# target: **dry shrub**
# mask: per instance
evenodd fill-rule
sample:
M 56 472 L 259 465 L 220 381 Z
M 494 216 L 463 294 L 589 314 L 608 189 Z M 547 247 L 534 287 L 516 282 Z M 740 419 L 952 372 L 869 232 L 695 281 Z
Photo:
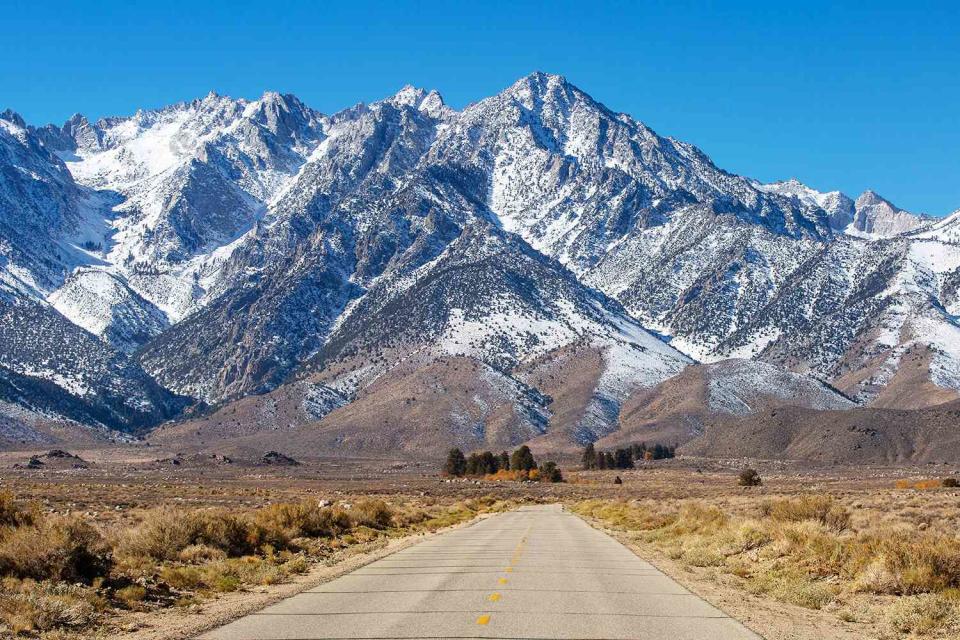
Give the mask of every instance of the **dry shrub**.
M 895 481 L 896 488 L 901 489 L 930 490 L 946 486 L 942 480 L 938 479 L 930 479 L 916 480 L 903 479 Z
M 888 611 L 888 621 L 894 630 L 901 633 L 915 633 L 921 635 L 926 635 L 944 629 L 956 621 L 958 613 L 955 605 L 948 599 L 938 595 L 926 594 L 900 599 L 891 605 Z
M 302 537 L 330 537 L 338 535 L 350 529 L 352 525 L 350 515 L 342 509 L 330 507 L 320 507 L 316 502 L 304 501 L 299 503 L 283 503 L 271 505 L 258 510 L 254 517 L 255 524 L 262 528 L 261 536 L 276 547 L 286 546 L 287 541 Z
M 781 524 L 779 534 L 782 545 L 783 553 L 792 557 L 797 564 L 810 574 L 818 576 L 840 575 L 851 557 L 851 549 L 849 544 L 834 533 L 825 529 L 819 522 L 811 520 Z
M 524 481 L 529 479 L 529 474 L 525 471 L 516 470 L 514 471 L 501 469 L 493 474 L 488 474 L 484 476 L 484 480 L 495 481 Z
M 393 513 L 390 507 L 382 500 L 376 499 L 372 500 L 364 500 L 357 503 L 350 511 L 350 517 L 356 526 L 364 526 L 376 529 L 384 529 L 390 526 L 392 519 Z
M 889 571 L 895 576 L 899 593 L 916 594 L 941 591 L 951 588 L 960 587 L 960 545 L 955 538 L 933 534 L 918 534 L 902 531 L 869 538 L 868 552 L 883 558 Z
M 226 558 L 226 554 L 223 550 L 202 544 L 190 545 L 179 552 L 178 557 L 179 561 L 186 564 L 202 564 L 222 560 Z
M 755 575 L 748 583 L 748 589 L 755 594 L 766 594 L 780 601 L 811 609 L 821 609 L 835 599 L 838 590 L 836 585 L 812 578 L 802 571 L 788 568 L 761 572 Z
M 747 468 L 741 471 L 738 476 L 738 485 L 749 487 L 762 486 L 762 478 L 756 470 Z
M 397 526 L 404 527 L 409 527 L 421 524 L 428 520 L 432 517 L 427 511 L 422 508 L 414 506 L 410 506 L 395 510 L 393 519 Z
M 779 522 L 799 522 L 807 520 L 816 521 L 828 528 L 839 532 L 849 528 L 850 516 L 848 511 L 828 496 L 818 495 L 808 495 L 793 499 L 785 499 L 768 501 L 763 503 L 760 508 L 763 515 Z
M 142 602 L 147 598 L 147 589 L 139 585 L 130 585 L 117 590 L 114 595 L 119 602 L 129 609 L 137 609 Z
M 702 567 L 716 567 L 723 566 L 726 561 L 726 556 L 717 549 L 705 541 L 704 543 L 691 545 L 682 549 L 682 559 L 691 566 Z
M 715 506 L 695 502 L 682 504 L 676 519 L 668 528 L 673 535 L 687 535 L 692 534 L 707 535 L 716 533 L 728 523 L 728 516 L 722 510 Z
M 728 550 L 727 555 L 732 555 L 758 549 L 771 542 L 773 538 L 770 532 L 759 523 L 751 520 L 742 523 L 734 530 L 728 544 Z
M 91 589 L 72 584 L 36 582 L 32 580 L 22 581 L 6 578 L 0 586 L 0 629 L 5 628 L 14 634 L 42 632 L 64 627 L 77 628 L 88 626 L 96 622 L 107 603 Z
M 305 572 L 309 566 L 303 556 L 294 556 L 284 562 L 278 557 L 247 556 L 240 558 L 231 558 L 198 566 L 168 566 L 161 569 L 160 578 L 174 589 L 186 591 L 229 592 L 235 591 L 243 585 L 268 585 L 277 584 L 286 580 L 292 575 Z
M 47 579 L 89 583 L 95 578 L 107 575 L 111 565 L 111 555 L 109 547 L 98 531 L 78 518 L 59 517 L 44 519 L 36 525 L 19 527 L 9 532 L 0 542 L 0 575 L 41 580 Z
M 239 556 L 254 552 L 259 541 L 249 522 L 224 510 L 196 511 L 161 508 L 147 513 L 141 524 L 126 532 L 118 544 L 117 554 L 128 557 L 143 557 L 159 561 L 177 560 L 181 552 L 191 546 L 202 545 L 219 550 L 229 556 Z
M 663 528 L 677 520 L 676 512 L 662 513 L 655 509 L 653 503 L 634 506 L 622 501 L 588 500 L 576 505 L 574 510 L 586 516 L 604 520 L 616 526 L 620 526 L 632 530 L 649 531 Z
M 2 528 L 15 528 L 23 526 L 30 526 L 36 524 L 41 518 L 38 506 L 34 504 L 26 505 L 18 504 L 15 499 L 13 494 L 7 490 L 0 493 L 0 538 L 3 535 Z
M 855 592 L 859 592 L 879 594 L 896 594 L 899 588 L 897 577 L 891 572 L 883 558 L 878 558 L 866 566 L 860 573 L 855 576 L 852 587 Z

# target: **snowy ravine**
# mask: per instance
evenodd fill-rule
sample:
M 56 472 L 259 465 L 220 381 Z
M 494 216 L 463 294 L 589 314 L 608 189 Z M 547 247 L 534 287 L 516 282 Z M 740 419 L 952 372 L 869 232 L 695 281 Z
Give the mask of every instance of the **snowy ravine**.
M 701 150 L 608 109 L 560 76 L 534 72 L 496 95 L 456 112 L 436 92 L 407 87 L 388 99 L 325 116 L 292 96 L 269 92 L 253 101 L 210 94 L 195 101 L 93 122 L 77 114 L 61 126 L 32 127 L 11 110 L 0 114 L 0 307 L 11 326 L 0 344 L 0 367 L 16 380 L 41 381 L 66 397 L 55 403 L 64 417 L 130 430 L 167 420 L 191 402 L 220 403 L 271 390 L 307 375 L 324 375 L 344 403 L 393 369 L 453 355 L 478 360 L 509 379 L 525 366 L 579 344 L 604 354 L 604 367 L 576 432 L 600 436 L 616 426 L 618 409 L 628 394 L 675 376 L 688 362 L 748 358 L 831 382 L 855 402 L 897 404 L 883 392 L 901 383 L 904 358 L 923 356 L 923 380 L 909 379 L 916 396 L 960 389 L 960 233 L 956 215 L 940 220 L 903 211 L 870 190 L 854 199 L 838 192 L 819 192 L 796 180 L 765 184 L 718 169 Z M 140 395 L 120 401 L 125 385 L 140 385 Z M 74 353 L 68 366 L 49 354 Z M 762 385 L 759 374 L 736 383 Z M 10 391 L 0 401 L 22 403 Z M 42 317 L 43 341 L 33 334 Z

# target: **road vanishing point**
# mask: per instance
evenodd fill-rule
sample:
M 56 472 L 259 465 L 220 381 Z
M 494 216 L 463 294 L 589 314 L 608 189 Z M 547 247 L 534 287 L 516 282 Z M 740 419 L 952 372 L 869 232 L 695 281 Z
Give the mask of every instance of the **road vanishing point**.
M 421 639 L 464 638 L 619 640 L 761 640 L 756 634 L 689 591 L 607 535 L 557 506 L 530 506 L 481 520 L 470 526 L 433 537 L 202 636 L 203 640 Z

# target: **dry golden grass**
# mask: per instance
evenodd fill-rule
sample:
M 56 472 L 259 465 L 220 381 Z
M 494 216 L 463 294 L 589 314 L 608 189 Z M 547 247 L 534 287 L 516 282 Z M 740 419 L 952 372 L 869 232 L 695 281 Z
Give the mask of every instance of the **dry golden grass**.
M 874 609 L 866 618 L 883 619 L 890 634 L 938 635 L 960 632 L 960 539 L 955 532 L 933 531 L 896 524 L 878 525 L 872 516 L 857 527 L 849 509 L 831 496 L 812 494 L 789 498 L 755 499 L 753 504 L 723 507 L 694 499 L 671 504 L 650 500 L 636 501 L 585 500 L 573 505 L 575 512 L 629 533 L 635 540 L 691 567 L 712 567 L 724 574 L 735 576 L 740 587 L 753 594 L 812 609 L 832 608 L 842 620 L 854 618 L 846 604 L 861 599 Z M 889 609 L 888 615 L 881 615 L 881 606 Z

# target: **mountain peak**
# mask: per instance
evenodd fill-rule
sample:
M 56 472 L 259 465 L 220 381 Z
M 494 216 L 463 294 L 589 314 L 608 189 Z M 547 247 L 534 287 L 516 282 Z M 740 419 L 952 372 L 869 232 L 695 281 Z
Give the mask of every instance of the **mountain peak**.
M 569 89 L 576 89 L 566 79 L 564 76 L 539 71 L 536 71 L 523 77 L 514 82 L 507 90 L 508 93 L 520 98 L 531 95 L 542 97 L 554 92 Z
M 16 112 L 8 108 L 0 113 L 0 120 L 4 120 L 13 124 L 21 128 L 26 128 L 26 124 L 23 118 Z
M 82 113 L 76 112 L 65 121 L 65 126 L 77 126 L 90 124 L 88 120 Z
M 900 210 L 890 202 L 871 189 L 866 189 L 856 200 L 856 205 L 858 209 L 864 207 L 884 204 L 894 209 Z
M 561 86 L 569 84 L 566 78 L 561 75 L 537 70 L 519 79 L 515 84 L 525 83 L 529 85 L 548 86 Z
M 397 107 L 410 107 L 425 113 L 433 118 L 440 117 L 447 108 L 441 95 L 435 90 L 428 91 L 422 88 L 407 84 L 396 93 L 384 101 Z
M 409 106 L 416 107 L 427 96 L 427 90 L 416 87 L 410 84 L 406 84 L 395 94 L 388 101 L 399 106 Z

